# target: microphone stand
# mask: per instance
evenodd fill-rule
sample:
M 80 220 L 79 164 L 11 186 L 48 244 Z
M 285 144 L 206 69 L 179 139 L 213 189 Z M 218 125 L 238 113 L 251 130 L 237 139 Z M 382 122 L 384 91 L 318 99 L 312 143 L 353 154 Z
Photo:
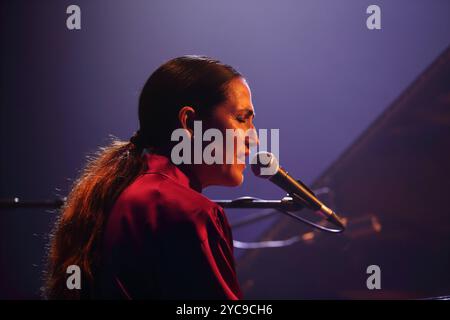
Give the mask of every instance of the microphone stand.
M 293 201 L 292 198 L 286 197 L 280 200 L 266 200 L 245 196 L 232 200 L 211 200 L 214 202 L 224 208 L 236 208 L 249 209 L 251 208 L 268 209 L 295 211 L 303 208 L 303 206 Z M 58 209 L 63 206 L 66 200 L 65 197 L 52 200 L 41 200 L 37 201 L 31 200 L 23 200 L 17 197 L 12 198 L 0 199 L 0 209 L 36 208 L 49 209 Z
M 345 227 L 338 225 L 339 229 L 334 229 L 324 226 L 323 224 L 315 223 L 292 213 L 292 211 L 299 211 L 306 207 L 303 206 L 288 196 L 278 200 L 265 200 L 247 196 L 246 196 L 231 200 L 211 200 L 224 208 L 241 209 L 274 209 L 306 224 L 323 231 L 337 233 L 344 231 Z M 0 209 L 8 209 L 29 208 L 42 209 L 58 209 L 63 206 L 67 198 L 65 197 L 52 200 L 43 200 L 39 201 L 29 200 L 22 200 L 15 196 L 14 198 L 0 199 Z M 272 215 L 272 213 L 263 212 L 252 216 L 244 218 L 233 225 L 233 227 L 245 225 L 265 218 Z

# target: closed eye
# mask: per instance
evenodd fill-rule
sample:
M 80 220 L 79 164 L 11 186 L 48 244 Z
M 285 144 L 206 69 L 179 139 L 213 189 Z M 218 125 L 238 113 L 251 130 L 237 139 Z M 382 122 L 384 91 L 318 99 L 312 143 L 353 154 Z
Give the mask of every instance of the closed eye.
M 255 115 L 254 116 L 254 111 L 251 109 L 247 109 L 246 108 L 245 113 L 238 115 L 236 118 L 239 122 L 244 123 L 248 120 L 251 119 L 253 119 Z

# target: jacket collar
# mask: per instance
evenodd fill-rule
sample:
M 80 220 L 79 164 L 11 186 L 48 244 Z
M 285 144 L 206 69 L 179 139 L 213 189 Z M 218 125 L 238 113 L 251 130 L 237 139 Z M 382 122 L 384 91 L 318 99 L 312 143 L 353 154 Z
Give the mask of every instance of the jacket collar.
M 146 168 L 144 173 L 153 173 L 160 174 L 164 175 L 178 183 L 184 186 L 195 190 L 201 193 L 201 188 L 200 184 L 196 182 L 196 179 L 187 175 L 187 169 L 176 165 L 171 162 L 170 158 L 164 155 L 144 150 L 143 156 L 145 157 L 146 164 Z

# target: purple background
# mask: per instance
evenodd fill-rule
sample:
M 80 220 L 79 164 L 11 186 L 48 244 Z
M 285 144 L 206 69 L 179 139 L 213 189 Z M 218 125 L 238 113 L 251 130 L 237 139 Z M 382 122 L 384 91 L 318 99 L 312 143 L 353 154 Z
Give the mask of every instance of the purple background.
M 108 134 L 127 140 L 137 128 L 137 101 L 141 86 L 154 69 L 170 58 L 186 54 L 202 54 L 212 56 L 239 69 L 247 78 L 253 93 L 257 128 L 280 128 L 280 161 L 294 175 L 309 184 L 338 157 L 355 139 L 450 43 L 450 2 L 445 0 L 421 1 L 293 1 L 257 0 L 197 1 L 3 1 L 0 10 L 1 32 L 0 141 L 2 148 L 0 160 L 0 199 L 16 196 L 26 199 L 45 199 L 66 194 L 72 180 L 85 163 L 85 156 L 108 142 Z M 0 298 L 37 298 L 45 245 L 54 213 L 43 210 L 1 210 L 0 215 Z M 234 189 L 214 187 L 205 191 L 213 199 L 233 198 L 248 194 L 264 198 L 280 198 L 283 194 L 275 186 L 257 179 L 247 172 L 244 186 Z M 82 31 L 70 31 L 65 27 L 66 9 L 69 4 L 79 4 L 82 12 Z M 371 31 L 366 28 L 366 7 L 377 3 L 382 9 L 382 30 Z M 273 220 L 234 231 L 235 239 L 255 239 Z M 251 211 L 228 210 L 231 221 Z

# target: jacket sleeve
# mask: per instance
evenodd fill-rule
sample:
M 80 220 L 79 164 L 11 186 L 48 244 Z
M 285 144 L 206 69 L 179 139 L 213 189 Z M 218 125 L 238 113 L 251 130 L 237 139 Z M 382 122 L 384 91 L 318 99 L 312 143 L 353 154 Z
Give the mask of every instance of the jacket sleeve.
M 203 211 L 196 214 L 195 218 L 171 224 L 168 228 L 159 233 L 158 240 L 158 253 L 156 259 L 158 285 L 161 299 L 225 299 L 236 300 L 242 298 L 235 270 L 231 233 L 231 229 L 221 208 L 211 208 L 210 212 Z

